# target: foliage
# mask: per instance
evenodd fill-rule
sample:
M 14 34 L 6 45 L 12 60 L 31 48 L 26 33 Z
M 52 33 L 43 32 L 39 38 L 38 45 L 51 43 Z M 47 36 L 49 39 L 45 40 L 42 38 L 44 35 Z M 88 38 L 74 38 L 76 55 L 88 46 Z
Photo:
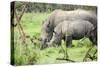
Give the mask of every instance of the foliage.
M 81 9 L 91 10 L 95 10 L 98 8 L 95 6 L 86 6 L 80 5 L 76 5 L 66 4 L 68 5 L 64 4 L 59 4 L 51 3 L 53 4 L 45 3 L 40 3 L 32 2 L 34 3 L 30 2 L 19 2 L 21 1 L 17 2 L 16 0 L 15 5 L 17 10 L 20 11 L 21 11 L 22 7 L 23 9 L 22 5 L 25 4 L 26 4 L 26 12 L 49 12 L 54 10 L 55 9 L 59 9 L 68 10 L 72 10 L 80 8 Z

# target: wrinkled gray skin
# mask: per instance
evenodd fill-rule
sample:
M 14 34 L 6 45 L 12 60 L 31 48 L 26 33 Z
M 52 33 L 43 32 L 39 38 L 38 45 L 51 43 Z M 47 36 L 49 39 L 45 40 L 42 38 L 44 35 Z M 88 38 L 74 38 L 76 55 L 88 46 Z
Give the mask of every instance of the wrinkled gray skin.
M 66 46 L 67 47 L 71 47 L 72 43 L 72 40 L 78 40 L 84 37 L 88 37 L 93 44 L 96 44 L 96 36 L 93 34 L 96 32 L 93 31 L 94 29 L 93 23 L 92 25 L 90 22 L 82 20 L 74 20 L 72 21 L 65 21 L 61 23 L 60 23 L 55 27 L 52 39 L 51 38 L 50 44 L 59 44 L 59 41 L 60 43 L 62 39 L 65 38 Z
M 67 20 L 74 20 L 81 19 L 79 20 L 83 19 L 81 20 L 86 20 L 90 22 L 96 27 L 97 27 L 97 17 L 95 12 L 83 10 L 81 9 L 79 9 L 71 11 L 64 11 L 59 9 L 54 11 L 49 15 L 50 16 L 46 18 L 43 22 L 41 32 L 41 49 L 46 48 L 48 46 L 47 43 L 48 41 L 49 43 L 53 35 L 54 28 L 60 23 L 62 23 L 62 21 Z

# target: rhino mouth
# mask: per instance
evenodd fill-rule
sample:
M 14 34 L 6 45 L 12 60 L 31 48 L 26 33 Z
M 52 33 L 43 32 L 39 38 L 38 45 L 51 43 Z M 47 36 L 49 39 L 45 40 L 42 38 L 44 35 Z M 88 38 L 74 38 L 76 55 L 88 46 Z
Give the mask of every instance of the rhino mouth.
M 41 50 L 47 48 L 48 46 L 47 42 L 49 41 L 46 39 L 44 40 L 42 40 L 41 43 L 41 49 L 40 47 Z

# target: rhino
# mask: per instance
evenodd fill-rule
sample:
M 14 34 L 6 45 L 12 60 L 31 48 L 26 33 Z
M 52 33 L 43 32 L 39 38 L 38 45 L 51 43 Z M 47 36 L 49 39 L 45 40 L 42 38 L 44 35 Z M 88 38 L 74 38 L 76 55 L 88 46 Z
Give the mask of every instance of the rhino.
M 40 34 L 41 40 L 41 49 L 42 49 L 48 46 L 47 43 L 50 42 L 51 39 L 53 35 L 54 28 L 60 23 L 62 23 L 62 21 L 67 20 L 84 20 L 88 21 L 94 25 L 96 28 L 97 26 L 97 17 L 95 12 L 91 11 L 89 11 L 81 9 L 74 10 L 70 11 L 66 11 L 59 9 L 55 10 L 43 21 L 43 22 L 41 30 L 41 36 Z
M 83 20 L 67 20 L 69 21 L 64 21 L 61 23 L 60 23 L 55 27 L 52 39 L 51 38 L 50 44 L 59 44 L 59 41 L 60 43 L 63 38 L 64 38 L 64 39 L 66 43 L 66 47 L 71 47 L 72 43 L 72 40 L 78 40 L 84 37 L 88 37 L 93 44 L 96 44 L 97 43 L 96 39 L 96 35 L 93 35 L 97 32 L 94 32 L 94 28 L 95 30 L 93 23 L 92 25 L 89 21 Z

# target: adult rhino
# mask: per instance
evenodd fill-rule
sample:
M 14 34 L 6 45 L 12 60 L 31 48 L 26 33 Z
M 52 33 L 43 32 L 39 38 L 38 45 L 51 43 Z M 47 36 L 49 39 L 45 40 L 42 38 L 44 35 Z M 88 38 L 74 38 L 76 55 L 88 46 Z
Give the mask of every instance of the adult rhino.
M 91 11 L 84 10 L 80 9 L 69 11 L 65 11 L 58 9 L 59 10 L 55 10 L 49 15 L 50 16 L 46 18 L 43 22 L 41 32 L 41 49 L 42 49 L 48 46 L 47 43 L 48 42 L 50 41 L 53 35 L 54 28 L 60 23 L 65 20 L 78 20 L 76 19 L 80 20 L 78 19 L 83 20 L 84 20 L 88 21 L 94 25 L 96 28 L 97 26 L 97 17 L 95 12 Z

